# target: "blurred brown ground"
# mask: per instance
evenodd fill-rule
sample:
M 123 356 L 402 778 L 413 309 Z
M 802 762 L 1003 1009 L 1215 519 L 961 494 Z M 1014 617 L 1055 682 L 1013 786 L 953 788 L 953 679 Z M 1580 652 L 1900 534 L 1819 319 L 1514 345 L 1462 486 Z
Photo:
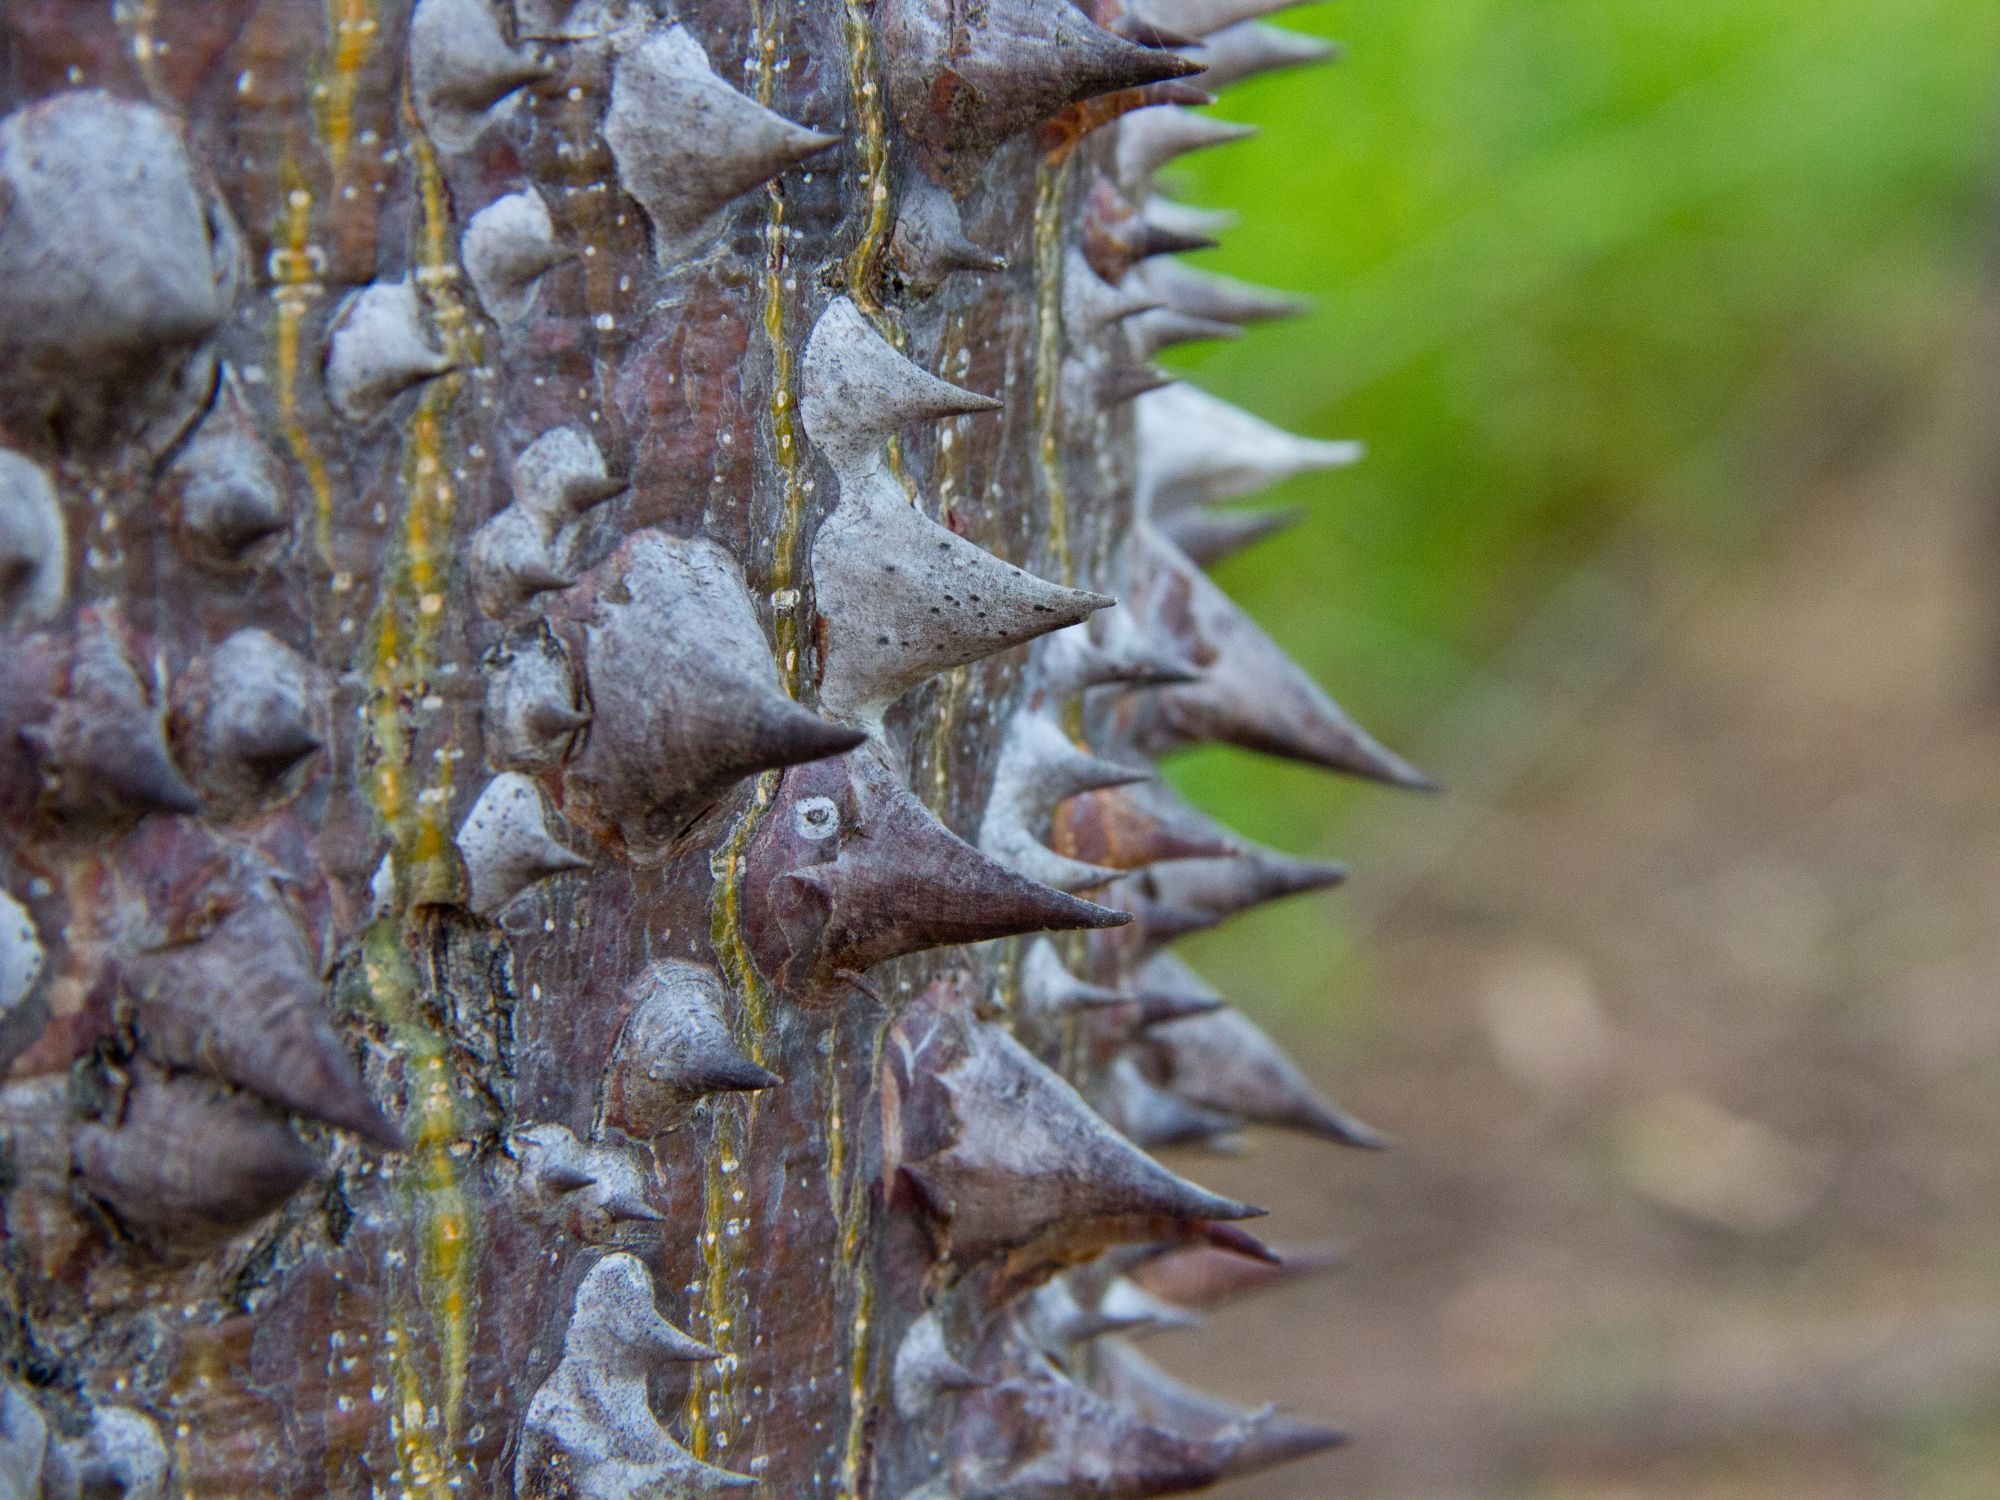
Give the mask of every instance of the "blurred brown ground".
M 1352 1268 L 1150 1343 L 1149 1353 L 1220 1394 L 1335 1418 L 1357 1437 L 1349 1449 L 1225 1491 L 1238 1500 L 1717 1500 L 2000 1497 L 2000 633 L 2000 477 L 1994 341 L 1971 322 L 1925 392 L 1879 393 L 1868 421 L 1814 434 L 1773 457 L 1774 519 L 1723 573 L 1647 562 L 1619 580 L 1646 610 L 1646 645 L 1543 753 L 1482 806 L 1363 933 L 1381 1017 L 1364 1044 L 1337 1054 L 1297 1026 L 1281 1029 L 1338 1099 L 1401 1138 L 1401 1151 L 1372 1159 L 1266 1136 L 1242 1159 L 1180 1163 L 1214 1186 L 1286 1208 L 1267 1222 L 1276 1241 L 1336 1237 L 1351 1249 Z M 1385 837 L 1435 814 L 1385 811 Z M 1847 424 L 1836 401 L 1803 427 Z M 1364 854 L 1352 899 L 1367 906 L 1370 864 Z

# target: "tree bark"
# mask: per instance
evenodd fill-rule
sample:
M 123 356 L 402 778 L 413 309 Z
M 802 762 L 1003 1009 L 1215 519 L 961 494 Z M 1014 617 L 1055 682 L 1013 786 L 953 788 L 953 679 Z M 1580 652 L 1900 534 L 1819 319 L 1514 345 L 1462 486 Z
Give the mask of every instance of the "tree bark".
M 198 6 L 30 0 L 0 13 L 0 596 L 10 633 L 0 669 L 0 1037 L 6 1292 L 0 1495 L 1133 1496 L 1174 1493 L 1332 1442 L 1324 1429 L 1209 1404 L 1103 1338 L 1246 1284 L 1263 1250 L 1231 1222 L 1252 1212 L 1167 1173 L 1140 1150 L 1268 1121 L 1369 1145 L 1252 1027 L 1159 949 L 1176 934 L 1340 873 L 1250 848 L 1144 777 L 1142 757 L 1214 738 L 1405 784 L 1422 779 L 1354 728 L 1177 550 L 1210 558 L 1270 527 L 1209 505 L 1348 452 L 1285 436 L 1150 373 L 1158 346 L 1287 310 L 1281 299 L 1161 264 L 1195 236 L 1146 194 L 1154 166 L 1221 137 L 1186 106 L 1199 58 L 1224 77 L 1311 59 L 1315 48 L 1253 19 L 1273 4 L 1170 0 L 1088 13 L 1064 0 L 516 0 L 221 0 Z

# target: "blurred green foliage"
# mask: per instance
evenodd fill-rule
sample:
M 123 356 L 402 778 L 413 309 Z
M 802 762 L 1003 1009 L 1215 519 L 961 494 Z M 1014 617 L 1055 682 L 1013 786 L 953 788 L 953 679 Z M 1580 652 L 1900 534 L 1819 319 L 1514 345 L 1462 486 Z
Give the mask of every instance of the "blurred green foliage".
M 1194 352 L 1182 363 L 1209 389 L 1303 433 L 1365 439 L 1370 457 L 1360 468 L 1293 482 L 1265 498 L 1311 505 L 1306 524 L 1221 566 L 1220 580 L 1366 724 L 1402 747 L 1469 691 L 1556 583 L 1643 514 L 1654 544 L 1685 552 L 1729 547 L 1774 498 L 1758 492 L 1760 425 L 1821 389 L 1830 365 L 1886 389 L 1916 379 L 1941 330 L 1978 306 L 2000 217 L 2000 7 L 1991 0 L 1345 0 L 1285 14 L 1283 24 L 1344 41 L 1346 61 L 1239 85 L 1217 111 L 1262 126 L 1263 138 L 1186 159 L 1173 185 L 1180 197 L 1240 211 L 1246 225 L 1199 264 L 1316 297 L 1315 315 Z M 1229 751 L 1183 759 L 1174 776 L 1203 803 L 1253 837 L 1336 849 L 1358 802 L 1391 796 Z M 1257 918 L 1205 942 L 1238 973 L 1264 973 L 1279 1004 L 1323 986 L 1340 897 Z M 1462 743 L 1429 768 L 1451 780 L 1482 752 Z

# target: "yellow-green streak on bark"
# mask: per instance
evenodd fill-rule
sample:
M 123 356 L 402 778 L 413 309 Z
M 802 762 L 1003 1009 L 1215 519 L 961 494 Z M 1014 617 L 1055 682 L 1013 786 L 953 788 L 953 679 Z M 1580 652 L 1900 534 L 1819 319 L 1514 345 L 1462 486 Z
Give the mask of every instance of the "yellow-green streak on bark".
M 1003 1023 L 1012 1029 L 1020 1014 L 1019 974 L 1021 957 L 1026 939 L 1016 939 L 1001 945 L 993 979 L 992 994 Z
M 765 1061 L 765 1040 L 769 1020 L 768 997 L 748 953 L 740 923 L 740 894 L 745 850 L 761 819 L 774 799 L 779 776 L 777 772 L 765 772 L 757 778 L 750 801 L 724 842 L 711 857 L 711 873 L 714 882 L 711 911 L 711 945 L 724 974 L 743 1003 L 746 1035 L 738 1038 L 751 1060 L 762 1066 Z
M 735 1271 L 733 1253 L 740 1233 L 731 1233 L 732 1223 L 741 1225 L 742 1163 L 754 1126 L 757 1102 L 755 1095 L 714 1100 L 712 1139 L 704 1160 L 704 1221 L 700 1248 L 703 1265 L 700 1305 L 709 1341 L 728 1354 L 735 1318 L 730 1299 L 730 1283 Z M 737 1040 L 753 1063 L 765 1064 L 770 1000 L 749 956 L 739 917 L 745 849 L 775 797 L 779 774 L 767 771 L 756 780 L 751 799 L 710 861 L 713 886 L 710 939 L 717 962 L 744 1007 Z M 692 1366 L 686 1411 L 690 1450 L 705 1461 L 729 1464 L 719 1450 L 727 1446 L 736 1415 L 737 1367 L 732 1357 L 711 1366 Z
M 127 34 L 134 62 L 150 94 L 157 100 L 165 97 L 159 66 L 160 51 L 154 36 L 158 15 L 158 0 L 118 0 L 114 7 L 114 19 Z
M 372 0 L 329 0 L 327 12 L 331 46 L 327 76 L 315 87 L 314 94 L 320 134 L 333 169 L 336 188 L 343 182 L 354 136 L 354 110 L 363 71 L 373 51 L 380 27 Z
M 333 494 L 329 470 L 298 413 L 303 324 L 324 289 L 320 279 L 324 254 L 311 238 L 313 195 L 295 160 L 288 157 L 280 174 L 285 188 L 284 205 L 268 261 L 276 316 L 273 321 L 274 359 L 280 425 L 292 454 L 306 476 L 313 500 L 315 550 L 328 568 L 333 564 L 332 541 Z
M 786 258 L 784 244 L 785 206 L 781 191 L 772 184 L 766 230 L 763 324 L 772 355 L 772 384 L 770 400 L 771 444 L 781 481 L 780 512 L 773 552 L 773 626 L 781 679 L 794 698 L 802 691 L 808 624 L 799 575 L 799 551 L 807 494 L 798 441 L 795 360 L 786 336 L 783 297 Z
M 847 260 L 845 278 L 850 296 L 865 313 L 878 312 L 881 265 L 892 221 L 892 205 L 888 172 L 887 120 L 875 66 L 873 32 L 867 7 L 859 0 L 844 0 L 844 22 L 848 45 L 850 88 L 858 134 L 856 149 L 861 168 L 866 210 L 862 235 Z
M 772 361 L 770 402 L 771 450 L 781 478 L 780 509 L 773 550 L 773 626 L 781 679 L 794 698 L 801 692 L 808 621 L 798 575 L 798 553 L 807 495 L 798 437 L 795 359 L 786 331 L 784 296 L 788 264 L 786 245 L 786 206 L 782 184 L 775 180 L 766 185 L 767 209 L 762 287 L 762 323 Z M 752 7 L 754 46 L 753 69 L 754 92 L 759 102 L 769 108 L 774 96 L 778 42 L 775 8 L 758 1 Z
M 212 1341 L 199 1341 L 194 1344 L 193 1368 L 188 1370 L 179 1390 L 169 1394 L 170 1409 L 174 1412 L 173 1438 L 175 1489 L 177 1500 L 202 1500 L 194 1484 L 197 1468 L 193 1426 L 182 1409 L 182 1400 L 190 1394 L 228 1385 L 232 1378 Z M 192 1404 L 200 1410 L 198 1395 Z
M 1074 582 L 1069 536 L 1066 487 L 1061 465 L 1061 419 L 1060 386 L 1062 355 L 1061 297 L 1063 264 L 1062 207 L 1068 181 L 1068 162 L 1054 167 L 1045 162 L 1037 167 L 1033 228 L 1036 300 L 1036 324 L 1033 400 L 1037 458 L 1048 512 L 1049 545 L 1058 565 L 1060 580 L 1067 585 Z
M 1073 1081 L 1081 1080 L 1085 1073 L 1085 1044 L 1087 1024 L 1083 1014 L 1073 1012 L 1063 1017 L 1060 1028 L 1059 1072 Z M 1087 972 L 1089 961 L 1088 944 L 1083 933 L 1058 934 L 1058 948 L 1065 966 L 1076 972 Z
M 828 1051 L 825 1087 L 829 1101 L 827 1187 L 837 1235 L 839 1281 L 852 1300 L 847 1355 L 849 1394 L 848 1420 L 842 1450 L 839 1500 L 862 1500 L 868 1416 L 872 1407 L 874 1358 L 873 1327 L 877 1296 L 876 1279 L 866 1259 L 870 1215 L 865 1181 L 857 1172 L 850 1176 L 840 1051 L 837 1047 Z M 878 1075 L 883 1044 L 891 1020 L 885 1015 L 872 1034 L 864 1079 L 872 1081 Z
M 712 1101 L 713 1126 L 706 1154 L 703 1225 L 699 1247 L 703 1264 L 699 1309 L 703 1316 L 703 1337 L 725 1356 L 711 1365 L 695 1365 L 688 1396 L 689 1449 L 700 1460 L 735 1470 L 740 1464 L 729 1452 L 739 1427 L 740 1368 L 734 1353 L 738 1321 L 731 1287 L 738 1270 L 736 1252 L 744 1229 L 745 1155 L 754 1124 L 755 1104 L 752 1098 L 731 1097 Z
M 457 1129 L 447 1044 L 422 1018 L 417 976 L 405 948 L 401 922 L 389 917 L 375 924 L 364 939 L 363 962 L 369 996 L 402 1057 L 408 1102 L 404 1129 L 410 1148 L 394 1179 L 408 1218 L 420 1226 L 417 1260 L 420 1295 L 401 1285 L 393 1293 L 393 1322 L 380 1339 L 389 1363 L 391 1401 L 388 1412 L 397 1456 L 396 1482 L 400 1493 L 445 1500 L 460 1489 L 452 1451 L 471 1344 L 473 1313 L 474 1226 L 450 1152 Z M 420 1344 L 434 1341 L 445 1390 L 441 1408 L 430 1394 Z M 432 1339 L 417 1341 L 412 1331 L 427 1308 Z
M 413 928 L 427 921 L 418 908 L 453 892 L 461 879 L 447 824 L 456 757 L 447 743 L 433 756 L 428 780 L 416 763 L 417 713 L 432 711 L 457 499 L 446 454 L 448 420 L 464 379 L 453 373 L 422 390 L 404 434 L 400 546 L 368 632 L 367 782 L 370 799 L 390 840 L 395 875 L 393 909 L 364 939 L 368 996 L 402 1059 L 407 1100 L 404 1128 L 409 1146 L 394 1175 L 416 1238 L 416 1287 L 397 1289 L 396 1325 L 388 1344 L 394 1397 L 391 1415 L 403 1492 L 444 1498 L 461 1485 L 452 1451 L 457 1439 L 476 1319 L 477 1227 L 452 1150 L 460 1131 L 448 1041 L 425 1016 L 424 981 L 409 957 Z M 449 212 L 434 152 L 406 108 L 423 214 L 415 279 L 429 307 L 446 353 L 464 367 L 479 362 L 479 341 L 457 290 L 458 269 L 452 259 Z M 418 1346 L 434 1347 L 440 1391 L 430 1390 Z M 415 1314 L 428 1316 L 428 1337 L 414 1337 Z
M 705 1156 L 700 1304 L 707 1338 L 726 1358 L 692 1370 L 687 1401 L 688 1448 L 701 1460 L 737 1470 L 743 1463 L 728 1453 L 739 1417 L 740 1373 L 737 1360 L 729 1356 L 737 1321 L 731 1293 L 742 1226 L 744 1166 L 754 1129 L 757 1104 L 753 1096 L 713 1101 L 711 1141 Z M 798 551 L 807 494 L 798 442 L 795 362 L 785 326 L 786 204 L 781 183 L 767 183 L 761 319 L 772 362 L 770 403 L 771 451 L 781 479 L 772 567 L 773 627 L 781 680 L 795 698 L 801 692 L 804 669 L 805 608 L 798 584 Z M 743 1007 L 742 1042 L 749 1058 L 762 1065 L 769 1018 L 768 1001 L 741 934 L 740 905 L 744 852 L 776 793 L 777 773 L 764 773 L 724 845 L 712 857 L 711 947 Z M 774 98 L 779 40 L 775 4 L 753 0 L 751 82 L 757 102 L 769 108 Z

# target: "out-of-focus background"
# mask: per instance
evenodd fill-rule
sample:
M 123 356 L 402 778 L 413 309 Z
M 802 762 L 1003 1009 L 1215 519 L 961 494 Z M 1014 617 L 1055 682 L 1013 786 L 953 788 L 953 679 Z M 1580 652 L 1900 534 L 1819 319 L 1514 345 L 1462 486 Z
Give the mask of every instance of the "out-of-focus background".
M 1352 1448 L 1230 1491 L 1248 1500 L 1989 1499 L 2000 1494 L 2000 8 L 1990 0 L 1340 0 L 1281 18 L 1349 45 L 1344 64 L 1237 87 L 1217 112 L 1264 126 L 1264 138 L 1186 161 L 1183 196 L 1245 216 L 1208 266 L 1316 296 L 1316 314 L 1186 358 L 1207 388 L 1304 433 L 1366 439 L 1368 462 L 1271 493 L 1309 519 L 1220 567 L 1220 579 L 1362 719 L 1449 784 L 1436 801 L 1364 789 L 1230 752 L 1180 762 L 1181 784 L 1250 835 L 1355 863 L 1347 890 L 1280 905 L 1185 945 L 1346 1104 L 1403 1142 L 1386 1158 L 1261 1137 L 1243 1159 L 1187 1163 L 1206 1181 L 1276 1205 L 1272 1238 L 1343 1241 L 1353 1264 L 1147 1348 L 1219 1392 L 1336 1417 L 1357 1436 Z

